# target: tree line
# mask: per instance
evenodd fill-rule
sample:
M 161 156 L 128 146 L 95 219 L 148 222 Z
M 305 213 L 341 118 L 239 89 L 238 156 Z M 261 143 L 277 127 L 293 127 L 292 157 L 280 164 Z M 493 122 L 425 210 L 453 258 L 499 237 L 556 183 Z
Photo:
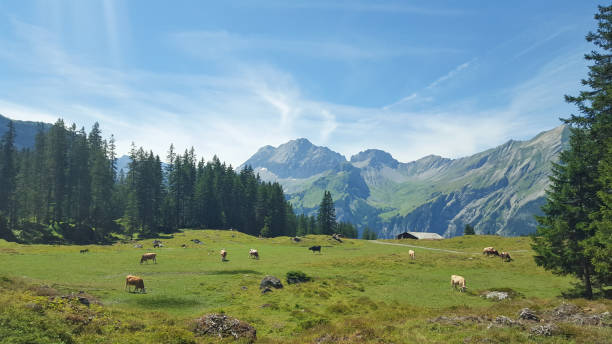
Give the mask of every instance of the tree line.
M 181 154 L 170 144 L 165 165 L 157 154 L 131 144 L 129 169 L 117 171 L 114 138 L 104 139 L 97 122 L 87 134 L 84 128 L 78 130 L 74 124 L 68 128 L 60 118 L 47 132 L 40 127 L 33 147 L 18 151 L 15 147 L 15 129 L 11 121 L 0 143 L 0 238 L 25 242 L 109 242 L 118 234 L 134 237 L 151 237 L 185 228 L 233 229 L 252 235 L 266 237 L 340 233 L 347 237 L 357 237 L 357 230 L 349 223 L 337 222 L 331 194 L 325 190 L 321 209 L 316 217 L 295 214 L 280 184 L 262 181 L 249 165 L 238 172 L 215 156 L 209 162 L 197 157 L 193 148 Z

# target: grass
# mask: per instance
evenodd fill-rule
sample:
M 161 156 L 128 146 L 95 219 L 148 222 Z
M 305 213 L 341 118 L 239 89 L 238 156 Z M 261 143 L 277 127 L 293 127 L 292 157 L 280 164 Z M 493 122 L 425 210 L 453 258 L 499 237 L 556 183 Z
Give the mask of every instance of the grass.
M 415 249 L 417 260 L 408 260 L 409 247 L 348 239 L 340 244 L 326 236 L 308 236 L 297 244 L 286 237 L 261 239 L 230 231 L 188 230 L 163 241 L 165 248 L 153 249 L 152 240 L 139 241 L 143 249 L 134 248 L 134 242 L 105 246 L 73 246 L 21 245 L 0 241 L 0 274 L 5 280 L 3 304 L 18 309 L 18 314 L 26 314 L 23 305 L 37 298 L 48 299 L 31 292 L 33 286 L 47 285 L 61 293 L 84 291 L 102 301 L 100 327 L 95 330 L 80 330 L 89 335 L 75 334 L 74 326 L 63 329 L 58 324 L 64 320 L 48 316 L 49 328 L 56 328 L 59 333 L 50 333 L 48 338 L 57 338 L 72 333 L 75 342 L 121 342 L 165 343 L 171 338 L 177 342 L 216 342 L 216 339 L 196 338 L 188 331 L 191 320 L 208 313 L 224 313 L 252 324 L 257 330 L 258 342 L 268 343 L 285 342 L 411 342 L 428 343 L 491 340 L 495 342 L 603 342 L 612 336 L 610 328 L 566 326 L 561 335 L 534 339 L 528 332 L 510 328 L 488 329 L 486 324 L 466 323 L 459 326 L 429 321 L 441 315 L 507 316 L 515 319 L 519 308 L 526 307 L 543 311 L 561 304 L 561 292 L 572 287 L 573 278 L 555 276 L 534 265 L 528 237 L 467 236 L 439 241 L 399 241 L 400 244 L 423 246 Z M 126 274 L 140 275 L 145 281 L 146 294 L 127 293 L 124 288 Z M 510 290 L 518 296 L 511 300 L 494 303 L 479 296 L 484 290 Z M 274 275 L 283 281 L 284 288 L 265 294 L 259 291 L 259 283 L 265 275 Z M 503 264 L 499 258 L 484 257 L 480 252 L 485 245 L 511 252 L 514 262 Z M 460 293 L 450 288 L 450 274 L 460 274 L 467 279 L 468 293 Z M 286 284 L 285 275 L 291 271 L 300 271 L 314 279 L 306 283 Z M 578 299 L 569 301 L 591 309 L 611 310 L 610 300 L 592 302 Z M 158 252 L 157 263 L 139 264 L 141 253 Z M 140 334 L 139 338 L 118 336 L 124 328 Z M 259 249 L 260 259 L 249 259 L 249 248 Z M 311 245 L 323 245 L 321 255 L 307 250 Z M 220 249 L 228 250 L 227 262 L 222 262 L 219 254 Z M 118 331 L 104 322 L 121 324 Z M 89 253 L 80 255 L 79 250 L 89 248 Z M 198 238 L 203 245 L 195 244 L 190 240 Z

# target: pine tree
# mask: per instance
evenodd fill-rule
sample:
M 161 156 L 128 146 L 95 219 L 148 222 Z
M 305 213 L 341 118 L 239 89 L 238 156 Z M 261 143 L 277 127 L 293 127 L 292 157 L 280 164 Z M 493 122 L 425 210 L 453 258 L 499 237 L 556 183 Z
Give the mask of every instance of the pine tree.
M 464 235 L 476 235 L 475 230 L 473 226 L 469 224 L 466 224 L 464 228 Z
M 603 287 L 610 285 L 612 265 L 610 242 L 609 201 L 610 185 L 606 176 L 610 159 L 609 150 L 612 133 L 612 57 L 612 6 L 604 7 L 600 6 L 595 18 L 598 22 L 598 29 L 585 37 L 597 47 L 584 57 L 593 64 L 589 68 L 588 78 L 581 83 L 589 88 L 576 96 L 566 96 L 566 102 L 575 103 L 582 115 L 574 115 L 563 121 L 571 127 L 571 135 L 568 149 L 560 154 L 559 162 L 553 165 L 550 187 L 547 192 L 547 202 L 543 207 L 544 216 L 538 217 L 539 226 L 534 238 L 533 248 L 536 252 L 535 260 L 537 264 L 558 274 L 568 274 L 576 276 L 582 281 L 585 297 L 593 298 L 593 287 Z
M 15 203 L 16 199 L 15 193 L 17 172 L 16 165 L 16 160 L 14 143 L 15 139 L 15 131 L 13 122 L 9 121 L 7 127 L 9 128 L 2 138 L 1 144 L 0 171 L 0 237 L 9 240 L 14 240 L 12 229 L 15 225 L 17 220 L 16 217 L 17 208 Z
M 319 208 L 317 219 L 321 234 L 326 234 L 330 235 L 335 233 L 337 224 L 336 221 L 336 216 L 335 212 L 334 203 L 330 192 L 325 189 L 324 195 Z

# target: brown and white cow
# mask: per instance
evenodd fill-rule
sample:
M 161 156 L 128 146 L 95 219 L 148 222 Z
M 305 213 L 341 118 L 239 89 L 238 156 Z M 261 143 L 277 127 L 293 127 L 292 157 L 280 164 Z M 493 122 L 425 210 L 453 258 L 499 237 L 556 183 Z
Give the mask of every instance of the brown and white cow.
M 413 250 L 409 250 L 409 256 L 411 260 L 414 260 L 415 258 L 415 251 Z
M 508 262 L 512 261 L 512 259 L 509 253 L 504 251 L 500 254 L 500 256 L 503 262 L 504 261 Z
M 486 256 L 496 255 L 494 256 L 499 256 L 499 252 L 492 247 L 485 247 L 483 250 L 483 254 L 488 255 Z
M 224 261 L 226 260 L 227 252 L 225 249 L 222 249 L 220 252 L 221 260 Z
M 259 259 L 259 255 L 257 250 L 255 249 L 250 249 L 249 252 L 249 256 L 250 258 Z

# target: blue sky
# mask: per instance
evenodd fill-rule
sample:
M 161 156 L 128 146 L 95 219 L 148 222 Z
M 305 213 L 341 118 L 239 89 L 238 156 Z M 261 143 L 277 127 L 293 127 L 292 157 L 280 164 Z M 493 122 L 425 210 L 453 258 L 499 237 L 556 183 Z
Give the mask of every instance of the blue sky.
M 214 154 L 237 167 L 263 145 L 278 145 L 300 136 L 349 156 L 369 148 L 384 149 L 404 163 L 431 154 L 454 158 L 469 155 L 513 139 L 526 139 L 560 124 L 558 119 L 574 112 L 574 107 L 563 102 L 563 94 L 576 94 L 587 71 L 583 55 L 592 48 L 583 37 L 595 27 L 596 1 L 297 1 L 117 1 L 113 0 L 69 1 L 0 1 L 0 114 L 16 119 L 53 122 L 59 117 L 88 129 L 98 120 L 105 135 L 115 134 L 120 155 L 127 152 L 132 141 L 164 156 L 171 142 L 180 150 L 193 146 L 208 160 Z

